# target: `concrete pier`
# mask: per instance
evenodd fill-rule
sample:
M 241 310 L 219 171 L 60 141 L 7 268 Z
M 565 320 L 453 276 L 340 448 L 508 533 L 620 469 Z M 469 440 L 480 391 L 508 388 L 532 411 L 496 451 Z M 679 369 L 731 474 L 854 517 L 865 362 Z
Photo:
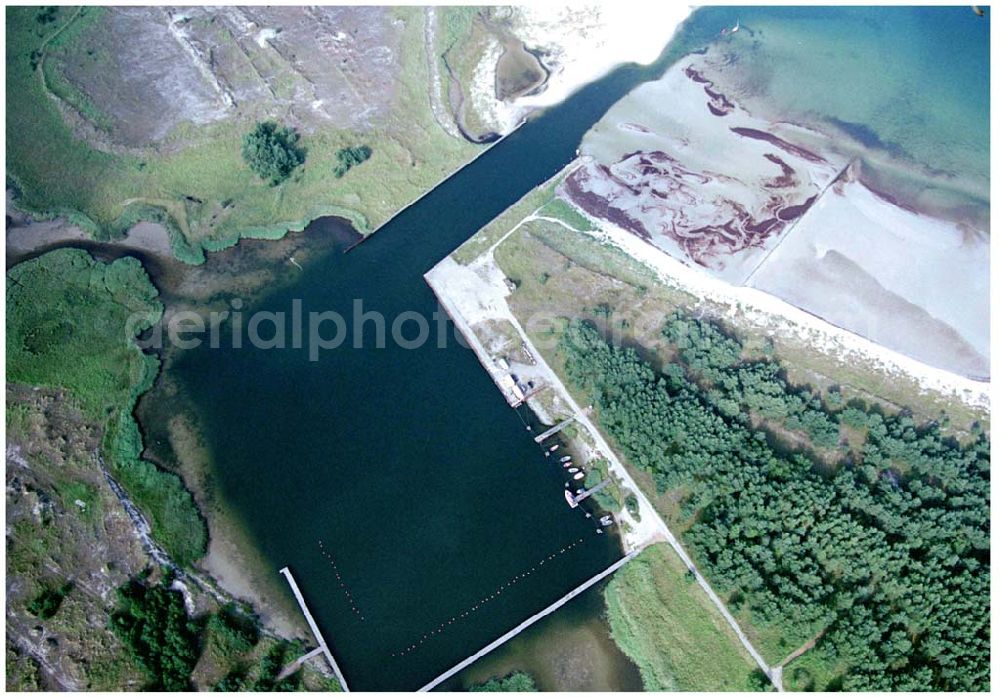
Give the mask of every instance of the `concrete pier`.
M 419 689 L 420 693 L 429 691 L 511 639 L 533 624 L 561 607 L 570 600 L 613 573 L 639 554 L 640 550 L 634 550 L 613 564 L 603 571 L 592 577 L 540 612 L 533 615 L 471 656 L 470 656 Z
M 346 681 L 335 659 L 308 608 L 293 576 L 287 566 L 279 570 L 286 578 L 318 645 L 318 649 L 325 655 L 340 684 L 342 691 L 349 692 Z M 315 651 L 306 656 L 312 655 Z
M 550 428 L 538 436 L 534 437 L 535 443 L 540 443 L 549 437 L 560 431 L 578 418 L 581 414 L 575 414 L 556 425 Z M 593 407 L 589 406 L 583 410 L 582 415 L 588 415 L 592 408 Z
M 567 501 L 570 505 L 571 508 L 575 508 L 579 503 L 595 493 L 601 490 L 608 485 L 611 481 L 610 479 L 606 478 L 596 485 L 578 495 L 572 495 L 567 492 Z
M 302 665 L 314 657 L 323 653 L 323 647 L 318 647 L 296 659 L 291 663 L 285 666 L 277 676 L 276 681 L 280 681 L 283 679 L 288 677 L 298 671 Z

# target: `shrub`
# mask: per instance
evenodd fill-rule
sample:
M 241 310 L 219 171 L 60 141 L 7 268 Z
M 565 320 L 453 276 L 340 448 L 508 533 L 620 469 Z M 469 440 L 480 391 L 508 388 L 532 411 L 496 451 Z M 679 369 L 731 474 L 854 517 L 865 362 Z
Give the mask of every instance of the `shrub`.
M 209 619 L 207 627 L 212 638 L 212 642 L 221 655 L 228 658 L 248 651 L 256 645 L 259 639 L 259 631 L 254 618 L 239 613 L 234 605 L 230 604 L 223 608 Z
M 40 24 L 47 24 L 55 21 L 58 13 L 58 7 L 54 6 L 47 6 L 40 9 L 36 15 L 36 21 Z
M 640 518 L 640 511 L 638 499 L 634 494 L 629 494 L 625 500 L 625 506 L 630 515 L 638 521 Z
M 258 666 L 258 674 L 250 690 L 257 692 L 277 692 L 294 691 L 298 689 L 301 679 L 301 673 L 297 672 L 283 679 L 277 680 L 283 666 L 288 660 L 288 655 L 293 646 L 290 642 L 283 641 L 270 649 L 261 659 Z M 247 689 L 245 683 L 243 689 Z
M 27 609 L 29 613 L 43 620 L 52 618 L 58 611 L 63 601 L 72 588 L 72 584 L 68 583 L 57 589 L 45 588 L 28 604 Z
M 372 153 L 371 148 L 366 145 L 344 148 L 338 151 L 336 155 L 339 163 L 334 169 L 334 176 L 341 179 L 353 166 L 358 165 L 369 159 Z
M 469 691 L 476 692 L 525 692 L 538 691 L 533 678 L 527 673 L 518 671 L 510 674 L 502 678 L 494 678 L 482 683 L 472 686 Z
M 252 170 L 263 179 L 269 180 L 271 185 L 276 185 L 288 178 L 294 169 L 305 161 L 305 152 L 296 145 L 300 137 L 291 127 L 281 127 L 276 122 L 260 122 L 243 140 L 242 153 L 243 157 Z

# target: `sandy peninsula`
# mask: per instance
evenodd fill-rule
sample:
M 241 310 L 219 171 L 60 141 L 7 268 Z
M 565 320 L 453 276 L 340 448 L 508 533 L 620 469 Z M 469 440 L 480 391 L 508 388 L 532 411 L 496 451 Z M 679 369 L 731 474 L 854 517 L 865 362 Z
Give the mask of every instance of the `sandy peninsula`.
M 642 8 L 641 12 L 626 4 L 575 6 L 543 5 L 519 8 L 513 20 L 512 32 L 531 50 L 541 55 L 549 76 L 542 90 L 507 101 L 497 99 L 495 87 L 495 67 L 501 51 L 499 45 L 482 57 L 470 91 L 474 106 L 485 121 L 492 123 L 499 133 L 509 133 L 531 111 L 560 103 L 581 87 L 600 78 L 622 63 L 650 64 L 657 58 L 693 9 L 688 5 L 661 3 Z

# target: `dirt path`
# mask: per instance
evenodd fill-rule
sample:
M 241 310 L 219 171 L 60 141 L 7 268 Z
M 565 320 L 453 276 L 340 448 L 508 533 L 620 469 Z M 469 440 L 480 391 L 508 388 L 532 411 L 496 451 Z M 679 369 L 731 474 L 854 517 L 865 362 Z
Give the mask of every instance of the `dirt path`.
M 813 637 L 782 660 L 778 667 L 782 668 L 814 647 L 818 640 L 825 634 L 826 628 L 823 628 Z
M 425 46 L 427 57 L 430 82 L 429 87 L 429 94 L 431 109 L 434 117 L 439 126 L 452 137 L 464 140 L 441 97 L 442 88 L 440 66 L 436 50 L 436 38 L 437 24 L 436 7 L 425 7 Z
M 633 491 L 639 501 L 640 521 L 633 521 L 635 528 L 646 535 L 645 545 L 661 537 L 670 544 L 736 634 L 740 641 L 762 671 L 770 677 L 777 691 L 783 690 L 780 679 L 775 680 L 770 668 L 753 646 L 725 605 L 698 570 L 693 562 L 655 509 L 589 417 L 582 414 L 582 410 L 545 360 L 532 345 L 529 338 L 519 323 L 511 314 L 512 320 L 525 345 L 530 348 L 550 379 L 553 387 L 574 411 L 581 414 L 577 421 L 587 429 L 599 449 L 607 458 L 610 464 L 609 468 L 625 485 Z

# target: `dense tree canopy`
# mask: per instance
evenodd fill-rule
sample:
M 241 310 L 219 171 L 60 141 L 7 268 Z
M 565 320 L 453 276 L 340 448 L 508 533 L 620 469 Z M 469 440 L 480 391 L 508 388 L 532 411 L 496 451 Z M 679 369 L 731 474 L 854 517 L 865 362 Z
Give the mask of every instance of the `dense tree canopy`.
M 826 629 L 815 649 L 847 664 L 845 690 L 984 690 L 989 688 L 989 442 L 982 434 L 967 447 L 943 437 L 935 425 L 920 428 L 904 413 L 888 417 L 855 403 L 834 411 L 808 391 L 789 385 L 774 361 L 745 361 L 741 343 L 710 323 L 677 315 L 669 318 L 663 334 L 677 349 L 677 360 L 658 373 L 632 350 L 609 346 L 595 329 L 577 321 L 569 326 L 560 343 L 570 380 L 591 394 L 603 425 L 633 463 L 650 472 L 659 490 L 684 491 L 683 515 L 691 522 L 685 541 L 716 586 L 748 605 L 755 623 L 776 626 L 799 638 Z M 815 450 L 779 448 L 766 429 L 752 426 L 762 419 L 806 434 L 817 450 L 840 447 L 835 466 L 817 461 Z M 840 438 L 841 428 L 860 431 L 864 443 L 853 453 Z
M 305 161 L 305 152 L 297 145 L 299 137 L 293 128 L 280 126 L 274 122 L 260 122 L 243 140 L 242 153 L 243 157 L 253 171 L 273 185 L 277 185 L 289 177 L 293 170 Z
M 533 678 L 527 673 L 518 671 L 510 674 L 502 678 L 493 678 L 483 683 L 478 684 L 471 687 L 469 691 L 476 692 L 525 692 L 538 691 Z
M 200 654 L 200 627 L 188 617 L 181 592 L 170 588 L 167 583 L 151 586 L 135 581 L 118 590 L 119 605 L 111 620 L 111 627 L 128 648 L 150 679 L 148 688 L 153 690 L 180 691 L 191 690 L 190 677 Z
M 334 177 L 341 178 L 354 166 L 363 163 L 371 157 L 372 151 L 370 147 L 366 145 L 351 147 L 340 149 L 337 153 L 338 164 L 334 168 Z

